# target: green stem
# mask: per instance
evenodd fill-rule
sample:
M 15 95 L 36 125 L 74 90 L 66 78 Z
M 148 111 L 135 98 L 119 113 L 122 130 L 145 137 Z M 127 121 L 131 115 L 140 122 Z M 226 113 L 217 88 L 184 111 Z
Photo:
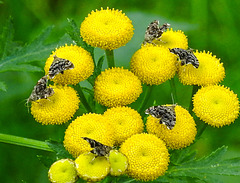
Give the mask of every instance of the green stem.
M 42 141 L 36 140 L 35 140 L 27 138 L 21 137 L 10 135 L 0 133 L 0 142 L 11 144 L 27 147 L 28 147 L 41 150 L 49 151 L 53 152 L 53 150 L 47 145 L 48 144 Z
M 171 93 L 173 101 L 174 104 L 178 103 L 177 95 L 176 88 L 174 80 L 174 79 L 173 77 L 170 81 L 169 79 L 171 89 Z
M 199 139 L 202 134 L 205 130 L 208 125 L 209 124 L 205 123 L 200 127 L 197 129 L 199 129 L 197 135 L 196 134 L 196 139 Z
M 148 101 L 149 98 L 153 89 L 153 85 L 150 86 L 149 84 L 146 89 L 145 94 L 139 107 L 137 111 L 141 114 L 142 113 L 145 106 Z
M 105 50 L 106 55 L 107 57 L 108 67 L 110 68 L 115 67 L 114 57 L 114 53 L 113 50 Z
M 196 85 L 193 85 L 192 90 L 191 101 L 190 99 L 189 109 L 188 110 L 191 115 L 193 114 L 193 110 L 192 112 L 193 106 L 193 100 L 192 102 L 193 97 L 200 87 Z
M 81 84 L 78 84 L 73 87 L 77 90 L 80 97 L 80 100 L 83 105 L 87 111 L 88 112 L 93 112 L 92 108 L 90 107 L 84 94 L 80 85 Z

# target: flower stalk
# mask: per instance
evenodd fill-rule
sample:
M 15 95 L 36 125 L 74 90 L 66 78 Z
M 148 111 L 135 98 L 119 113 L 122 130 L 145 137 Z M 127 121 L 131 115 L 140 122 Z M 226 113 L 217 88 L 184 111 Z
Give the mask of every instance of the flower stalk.
M 174 78 L 173 78 L 170 80 L 169 81 L 171 89 L 171 93 L 172 99 L 174 104 L 178 103 L 177 95 L 176 88 L 174 80 Z
M 148 85 L 144 94 L 144 96 L 140 105 L 139 106 L 138 110 L 137 111 L 141 114 L 143 111 L 145 107 L 147 102 L 148 102 L 150 96 L 153 89 L 153 85 Z
M 106 48 L 105 52 L 107 57 L 108 67 L 110 68 L 115 67 L 114 57 L 114 53 L 113 50 L 107 50 Z
M 78 84 L 73 87 L 77 90 L 80 97 L 80 100 L 83 105 L 87 111 L 88 112 L 93 112 L 93 110 L 88 103 L 88 102 L 84 94 L 80 85 L 81 84 Z
M 4 134 L 0 133 L 0 142 L 11 144 L 27 147 L 28 147 L 41 150 L 53 152 L 53 151 L 45 142 L 37 140 L 21 137 L 16 136 L 12 135 Z

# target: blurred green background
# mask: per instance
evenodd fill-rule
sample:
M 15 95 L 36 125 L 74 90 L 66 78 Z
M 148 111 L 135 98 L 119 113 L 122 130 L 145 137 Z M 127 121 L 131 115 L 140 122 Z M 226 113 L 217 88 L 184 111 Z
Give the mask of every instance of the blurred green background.
M 15 33 L 15 40 L 21 45 L 31 42 L 42 30 L 51 25 L 54 25 L 54 31 L 49 40 L 58 42 L 57 41 L 65 32 L 67 24 L 67 18 L 73 18 L 79 27 L 84 18 L 93 10 L 108 7 L 122 10 L 133 22 L 135 33 L 131 41 L 125 46 L 115 50 L 116 65 L 129 68 L 129 62 L 133 53 L 139 48 L 144 37 L 145 29 L 152 20 L 158 19 L 162 23 L 168 22 L 174 30 L 181 29 L 188 36 L 189 42 L 189 47 L 194 49 L 210 51 L 223 61 L 226 72 L 226 77 L 222 83 L 226 86 L 230 87 L 235 93 L 240 94 L 240 62 L 239 58 L 240 46 L 240 16 L 239 12 L 240 6 L 240 1 L 236 0 L 158 0 L 150 0 L 146 1 L 132 0 L 124 1 L 112 0 L 35 0 L 2 0 L 0 3 L 0 32 L 9 16 L 12 16 Z M 62 140 L 64 132 L 64 126 L 43 126 L 35 121 L 25 106 L 25 99 L 28 98 L 36 82 L 45 73 L 10 72 L 0 73 L 0 80 L 5 82 L 8 88 L 6 92 L 0 91 L 0 133 L 4 133 L 41 140 L 51 139 Z M 47 155 L 47 153 L 37 150 L 18 146 L 0 143 L 0 182 L 8 183 L 25 182 L 37 183 L 48 182 L 47 175 L 48 169 L 43 166 L 37 158 L 37 155 Z M 224 145 L 229 147 L 226 158 L 240 156 L 240 128 L 239 119 L 237 119 L 234 124 L 221 128 L 216 128 L 208 127 L 198 142 L 192 148 L 197 149 L 199 157 L 208 154 L 215 149 Z M 170 93 L 169 83 L 167 82 L 159 86 L 155 87 L 154 92 L 150 99 L 149 106 L 155 99 L 158 104 L 172 103 Z M 179 104 L 187 108 L 189 104 L 191 88 L 190 86 L 182 86 L 175 77 L 179 100 Z M 225 182 L 237 182 L 240 178 L 222 177 Z M 104 51 L 96 48 L 96 58 L 103 55 Z M 47 57 L 44 57 L 37 63 L 43 67 Z

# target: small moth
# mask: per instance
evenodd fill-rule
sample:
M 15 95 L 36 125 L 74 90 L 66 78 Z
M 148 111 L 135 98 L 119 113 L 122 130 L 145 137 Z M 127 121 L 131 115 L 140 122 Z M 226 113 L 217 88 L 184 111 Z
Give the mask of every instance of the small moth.
M 105 156 L 109 154 L 110 150 L 114 149 L 113 148 L 109 146 L 104 145 L 101 143 L 90 138 L 86 137 L 81 137 L 85 140 L 90 144 L 91 148 L 93 148 L 92 152 L 91 150 L 90 152 L 97 155 L 98 156 Z
M 146 32 L 145 33 L 145 38 L 143 44 L 150 43 L 152 43 L 154 39 L 155 40 L 159 39 L 162 35 L 164 31 L 170 27 L 170 24 L 166 23 L 164 23 L 160 28 L 159 25 L 159 21 L 157 20 L 153 20 L 155 21 L 151 22 L 147 28 Z
M 47 84 L 48 80 L 47 76 L 43 76 L 42 78 L 38 80 L 37 84 L 35 85 L 33 90 L 30 96 L 27 100 L 27 103 L 41 99 L 46 99 L 54 94 L 54 92 L 53 88 L 49 87 L 47 87 Z
M 74 68 L 74 64 L 68 60 L 66 59 L 60 58 L 55 55 L 53 57 L 54 59 L 49 69 L 49 78 L 52 79 L 58 74 L 60 73 L 63 74 L 65 70 L 73 69 Z
M 185 65 L 191 64 L 194 66 L 192 67 L 198 68 L 199 66 L 199 62 L 197 58 L 193 53 L 191 50 L 186 50 L 179 48 L 171 48 L 173 49 L 169 49 L 171 53 L 173 53 L 177 55 L 178 56 L 182 66 Z
M 153 106 L 145 110 L 145 114 L 149 114 L 158 119 L 160 119 L 160 124 L 163 124 L 167 126 L 167 128 L 171 130 L 175 125 L 176 121 L 176 117 L 175 110 L 176 105 L 172 105 L 168 106 L 164 105 L 161 105 L 157 106 Z

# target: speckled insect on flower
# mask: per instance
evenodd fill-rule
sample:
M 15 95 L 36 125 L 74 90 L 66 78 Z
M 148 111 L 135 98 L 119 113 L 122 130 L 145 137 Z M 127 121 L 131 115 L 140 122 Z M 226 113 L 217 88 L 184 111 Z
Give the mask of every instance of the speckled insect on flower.
M 179 48 L 171 48 L 173 49 L 169 49 L 171 53 L 173 53 L 177 55 L 178 56 L 182 66 L 185 65 L 191 64 L 194 66 L 192 67 L 198 68 L 199 66 L 199 62 L 197 58 L 193 53 L 192 50 L 187 50 Z
M 160 28 L 159 25 L 159 21 L 157 20 L 153 20 L 155 21 L 151 22 L 147 28 L 146 32 L 145 33 L 145 38 L 143 44 L 152 43 L 153 43 L 153 40 L 155 40 L 159 39 L 162 35 L 164 31 L 170 27 L 170 24 L 166 23 L 164 23 Z
M 176 105 L 170 105 L 168 106 L 164 105 L 161 105 L 157 106 L 153 106 L 145 110 L 145 114 L 149 114 L 154 117 L 160 119 L 160 124 L 163 124 L 167 126 L 167 128 L 171 130 L 175 125 L 176 121 L 176 117 L 175 110 Z
M 38 80 L 37 84 L 35 85 L 33 90 L 31 94 L 27 100 L 27 105 L 30 102 L 35 101 L 41 99 L 46 99 L 54 94 L 54 92 L 53 88 L 49 87 L 47 87 L 47 84 L 48 80 L 47 76 L 43 76 L 42 78 Z
M 54 59 L 49 69 L 49 78 L 52 79 L 58 74 L 60 73 L 63 74 L 65 70 L 72 69 L 74 68 L 74 64 L 70 61 L 66 59 L 60 58 L 55 55 L 53 57 Z
M 109 154 L 110 150 L 114 149 L 113 148 L 109 146 L 104 145 L 101 143 L 93 139 L 86 137 L 81 137 L 85 140 L 90 144 L 91 148 L 93 148 L 92 152 L 91 150 L 90 152 L 98 156 L 105 156 Z

